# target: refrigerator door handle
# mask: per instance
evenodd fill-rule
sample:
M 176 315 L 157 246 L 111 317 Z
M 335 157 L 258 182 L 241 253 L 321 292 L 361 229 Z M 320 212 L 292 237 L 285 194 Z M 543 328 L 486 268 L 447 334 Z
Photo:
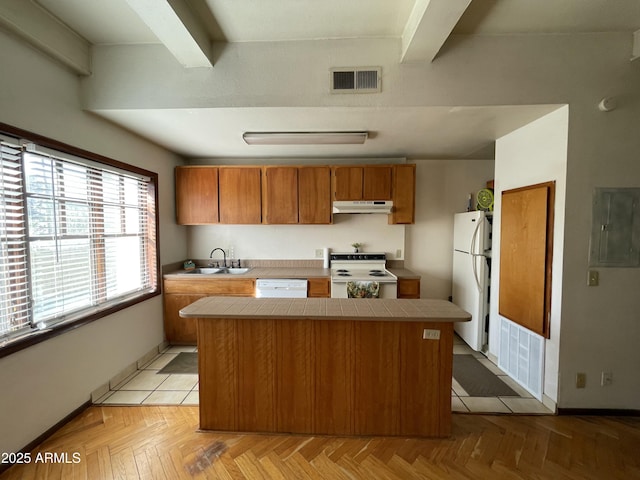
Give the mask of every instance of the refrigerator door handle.
M 476 257 L 482 257 L 485 255 L 475 253 L 475 247 L 479 229 L 481 224 L 480 220 L 477 224 L 472 236 L 470 252 L 470 259 L 472 263 L 472 268 L 474 279 L 476 283 L 477 288 L 480 293 L 482 292 L 482 287 L 480 281 L 478 277 Z

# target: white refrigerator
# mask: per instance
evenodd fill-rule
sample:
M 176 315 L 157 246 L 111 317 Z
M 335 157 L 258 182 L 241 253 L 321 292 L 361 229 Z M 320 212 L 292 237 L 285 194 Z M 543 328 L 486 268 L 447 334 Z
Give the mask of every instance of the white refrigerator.
M 455 332 L 474 350 L 486 353 L 488 344 L 491 255 L 491 240 L 492 214 L 484 211 L 473 211 L 454 215 L 453 271 L 452 292 L 452 302 L 471 314 L 472 318 L 470 322 L 455 322 Z

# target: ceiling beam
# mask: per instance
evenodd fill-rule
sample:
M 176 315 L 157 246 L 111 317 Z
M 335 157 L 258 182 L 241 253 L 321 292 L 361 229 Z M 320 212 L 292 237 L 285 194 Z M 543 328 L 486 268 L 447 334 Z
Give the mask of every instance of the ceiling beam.
M 141 18 L 179 62 L 186 68 L 213 67 L 212 42 L 204 25 L 195 15 L 185 0 L 126 0 L 129 5 Z
M 435 57 L 472 0 L 417 0 L 406 24 L 402 37 L 402 49 L 401 62 L 406 63 L 427 61 L 431 62 Z
M 0 4 L 0 25 L 4 27 L 44 53 L 57 60 L 78 74 L 89 75 L 91 71 L 90 43 L 60 21 L 54 16 L 35 2 L 22 0 L 2 0 Z

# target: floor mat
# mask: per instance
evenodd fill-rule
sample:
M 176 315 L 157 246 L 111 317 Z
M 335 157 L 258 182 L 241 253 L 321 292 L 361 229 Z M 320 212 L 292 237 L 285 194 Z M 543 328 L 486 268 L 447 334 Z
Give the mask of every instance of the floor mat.
M 459 355 L 453 355 L 453 377 L 468 394 L 470 397 L 476 397 L 520 396 L 516 392 L 487 368 L 483 365 L 472 355 Z
M 197 353 L 181 352 L 157 373 L 170 374 L 198 374 L 198 364 Z

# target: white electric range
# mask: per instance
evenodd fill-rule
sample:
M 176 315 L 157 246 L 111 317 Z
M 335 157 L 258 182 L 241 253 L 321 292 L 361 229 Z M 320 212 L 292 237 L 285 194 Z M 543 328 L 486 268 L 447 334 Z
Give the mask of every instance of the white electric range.
M 331 298 L 338 298 L 397 298 L 397 277 L 386 269 L 386 254 L 382 253 L 331 253 Z

